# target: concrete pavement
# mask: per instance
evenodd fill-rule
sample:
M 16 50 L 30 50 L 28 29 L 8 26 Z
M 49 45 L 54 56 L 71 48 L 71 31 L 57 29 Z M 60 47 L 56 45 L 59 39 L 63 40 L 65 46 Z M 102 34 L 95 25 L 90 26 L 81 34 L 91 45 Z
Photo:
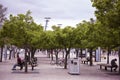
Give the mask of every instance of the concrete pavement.
M 11 69 L 13 66 L 16 60 L 17 59 L 8 60 L 0 63 L 0 80 L 120 80 L 120 75 L 117 75 L 117 72 L 110 72 L 110 70 L 108 71 L 103 70 L 99 70 L 99 66 L 95 65 L 93 66 L 89 66 L 86 64 L 80 64 L 80 75 L 74 75 L 68 74 L 68 70 L 67 69 L 63 69 L 63 68 L 59 66 L 53 65 L 50 64 L 50 59 L 45 56 L 47 55 L 43 54 L 39 54 L 38 56 L 37 54 L 38 60 L 38 64 L 39 64 L 35 69 L 33 72 L 29 66 L 29 68 L 28 73 L 25 73 L 24 70 L 19 71 L 21 70 L 12 71 Z

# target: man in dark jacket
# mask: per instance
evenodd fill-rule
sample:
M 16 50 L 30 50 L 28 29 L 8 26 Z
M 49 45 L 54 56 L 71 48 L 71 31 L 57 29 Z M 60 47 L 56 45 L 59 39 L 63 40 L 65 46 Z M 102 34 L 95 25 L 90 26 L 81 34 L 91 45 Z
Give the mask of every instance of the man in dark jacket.
M 118 66 L 116 63 L 117 59 L 116 58 L 112 60 L 111 59 L 111 64 L 114 69 L 115 67 L 114 71 L 117 71 L 115 70 L 119 67 Z

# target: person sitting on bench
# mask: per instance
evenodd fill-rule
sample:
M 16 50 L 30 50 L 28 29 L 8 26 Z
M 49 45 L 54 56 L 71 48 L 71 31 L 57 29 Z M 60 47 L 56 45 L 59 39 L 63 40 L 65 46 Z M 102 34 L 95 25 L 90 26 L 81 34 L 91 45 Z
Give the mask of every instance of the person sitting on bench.
M 13 66 L 12 70 L 16 70 L 16 66 L 20 66 L 20 70 L 24 69 L 23 68 L 23 66 L 24 60 L 23 62 L 17 53 L 17 63 Z
M 90 57 L 87 57 L 87 61 L 90 61 Z
M 116 59 L 112 59 L 111 62 L 111 66 L 116 69 L 113 70 L 116 71 L 116 70 L 118 67 L 118 65 L 116 63 L 117 59 L 115 58 Z

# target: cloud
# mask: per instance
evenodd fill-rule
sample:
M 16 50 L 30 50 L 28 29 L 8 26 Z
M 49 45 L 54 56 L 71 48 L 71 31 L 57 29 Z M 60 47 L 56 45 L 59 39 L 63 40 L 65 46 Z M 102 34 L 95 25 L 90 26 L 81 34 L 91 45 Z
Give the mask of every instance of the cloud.
M 51 19 L 62 20 L 66 20 L 70 21 L 71 20 L 76 20 L 74 21 L 78 20 L 81 21 L 79 20 L 84 20 L 88 19 L 87 20 L 93 17 L 94 17 L 94 11 L 95 9 L 90 5 L 92 5 L 90 1 L 91 0 L 1 0 L 0 3 L 7 7 L 8 7 L 8 15 L 11 14 L 15 14 L 15 15 L 20 13 L 24 13 L 28 10 L 31 10 L 32 11 L 32 15 L 35 20 L 36 21 L 38 22 L 44 19 L 44 17 L 48 17 L 46 16 L 53 18 Z

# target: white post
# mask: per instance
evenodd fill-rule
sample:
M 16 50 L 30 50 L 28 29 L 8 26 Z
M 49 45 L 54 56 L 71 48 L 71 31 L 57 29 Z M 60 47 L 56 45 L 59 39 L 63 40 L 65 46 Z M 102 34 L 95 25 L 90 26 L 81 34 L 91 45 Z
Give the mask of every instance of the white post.
M 96 61 L 99 62 L 101 61 L 101 48 L 99 46 L 98 49 L 96 51 Z

